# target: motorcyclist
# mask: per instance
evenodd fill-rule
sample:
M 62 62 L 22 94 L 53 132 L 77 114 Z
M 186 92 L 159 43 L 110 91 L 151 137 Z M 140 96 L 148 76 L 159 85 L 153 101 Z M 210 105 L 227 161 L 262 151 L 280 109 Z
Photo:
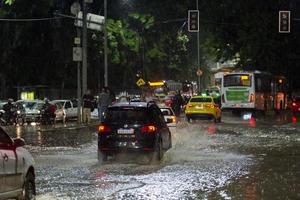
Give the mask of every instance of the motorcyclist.
M 14 122 L 15 118 L 14 120 L 15 114 L 15 106 L 13 104 L 13 99 L 9 98 L 7 103 L 3 106 L 3 110 L 5 111 L 4 116 L 5 120 L 8 124 Z
M 175 113 L 176 116 L 179 116 L 181 111 L 181 107 L 183 104 L 183 99 L 180 93 L 180 91 L 177 91 L 176 95 L 173 97 L 173 101 L 172 108 Z
M 48 99 L 46 97 L 44 101 L 45 102 L 42 108 L 42 118 L 45 123 L 50 123 L 54 121 L 55 117 L 55 105 L 51 104 L 50 103 Z

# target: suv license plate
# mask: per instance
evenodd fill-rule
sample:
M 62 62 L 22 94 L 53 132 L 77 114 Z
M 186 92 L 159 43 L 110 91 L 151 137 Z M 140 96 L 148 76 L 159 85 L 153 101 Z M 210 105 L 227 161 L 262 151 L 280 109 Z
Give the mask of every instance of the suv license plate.
M 117 132 L 119 134 L 134 134 L 134 129 L 118 129 Z

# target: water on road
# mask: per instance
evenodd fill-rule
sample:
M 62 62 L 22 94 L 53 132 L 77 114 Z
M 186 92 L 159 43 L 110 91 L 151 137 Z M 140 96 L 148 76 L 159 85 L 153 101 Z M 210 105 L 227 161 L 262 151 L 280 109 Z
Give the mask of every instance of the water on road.
M 215 124 L 210 121 L 198 121 L 188 124 L 183 120 L 173 132 L 173 147 L 164 156 L 163 162 L 155 163 L 149 163 L 147 157 L 140 155 L 121 155 L 103 164 L 97 162 L 97 140 L 96 127 L 77 129 L 58 128 L 53 130 L 49 128 L 42 130 L 37 127 L 22 127 L 16 134 L 25 138 L 28 143 L 27 147 L 36 159 L 36 181 L 38 194 L 37 199 L 147 199 L 260 199 L 300 199 L 300 130 L 296 119 L 290 116 L 261 117 L 256 119 L 245 120 L 228 115 L 223 117 L 223 123 Z

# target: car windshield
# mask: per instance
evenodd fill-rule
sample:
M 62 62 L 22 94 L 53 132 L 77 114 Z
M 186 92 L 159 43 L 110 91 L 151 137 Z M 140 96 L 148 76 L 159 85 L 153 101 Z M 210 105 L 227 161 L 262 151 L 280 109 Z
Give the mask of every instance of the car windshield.
M 105 118 L 105 122 L 110 123 L 141 123 L 145 124 L 149 122 L 150 122 L 150 115 L 145 108 L 109 108 Z
M 25 102 L 20 102 L 22 103 L 24 108 L 26 108 L 33 109 L 33 108 L 37 102 L 31 101 L 23 101 Z
M 31 108 L 34 109 L 38 109 L 39 110 L 43 107 L 44 103 L 40 102 L 42 103 L 37 103 Z
M 212 98 L 200 97 L 196 97 L 194 98 L 193 98 L 189 101 L 192 102 L 200 102 L 204 103 L 205 102 L 209 103 L 212 102 Z

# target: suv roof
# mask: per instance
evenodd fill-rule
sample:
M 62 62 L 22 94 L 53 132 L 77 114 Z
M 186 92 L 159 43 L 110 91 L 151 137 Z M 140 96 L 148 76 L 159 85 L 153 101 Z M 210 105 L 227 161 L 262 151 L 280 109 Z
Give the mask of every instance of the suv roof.
M 150 106 L 150 105 L 154 105 L 155 104 L 156 106 L 155 102 L 151 102 L 153 101 L 149 102 L 122 102 L 114 104 L 111 106 L 109 107 L 142 107 L 146 108 Z

